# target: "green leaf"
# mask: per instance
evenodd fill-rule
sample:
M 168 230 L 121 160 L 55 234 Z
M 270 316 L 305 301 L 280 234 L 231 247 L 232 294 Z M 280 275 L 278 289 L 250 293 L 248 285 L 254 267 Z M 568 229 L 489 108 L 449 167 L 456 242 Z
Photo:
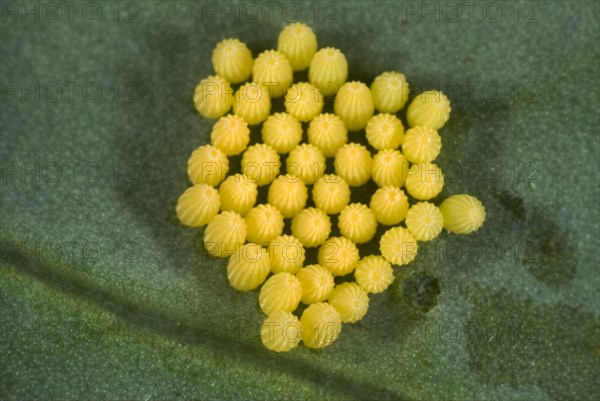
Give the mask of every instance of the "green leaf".
M 599 255 L 599 176 L 598 111 L 599 97 L 598 3 L 544 2 L 497 3 L 339 2 L 288 3 L 186 2 L 51 3 L 53 2 L 3 2 L 0 23 L 1 138 L 0 399 L 99 400 L 327 399 L 413 400 L 590 399 L 600 392 Z M 411 266 L 395 267 L 397 280 L 417 270 L 439 284 L 439 294 L 428 313 L 419 312 L 398 290 L 371 296 L 369 313 L 359 323 L 344 325 L 339 340 L 321 352 L 301 347 L 282 355 L 264 350 L 258 334 L 263 317 L 257 304 L 257 292 L 239 293 L 228 287 L 224 259 L 211 258 L 202 247 L 202 230 L 187 229 L 176 222 L 174 203 L 187 186 L 186 161 L 194 148 L 209 141 L 212 121 L 202 119 L 193 108 L 192 95 L 196 82 L 212 73 L 210 58 L 213 46 L 224 37 L 239 37 L 255 54 L 275 46 L 280 29 L 295 18 L 294 9 L 316 32 L 320 46 L 337 46 L 347 55 L 351 78 L 369 83 L 382 71 L 397 70 L 407 75 L 412 96 L 426 89 L 441 89 L 451 98 L 453 114 L 441 133 L 444 148 L 437 161 L 446 174 L 444 194 L 469 193 L 480 198 L 486 207 L 487 221 L 481 230 L 468 237 L 444 233 L 435 241 L 419 244 L 419 254 Z M 410 291 L 418 304 L 429 289 L 416 286 Z M 351 141 L 364 142 L 364 131 L 350 134 Z M 357 199 L 369 200 L 369 189 L 357 192 Z M 361 248 L 363 254 L 379 248 L 372 242 Z

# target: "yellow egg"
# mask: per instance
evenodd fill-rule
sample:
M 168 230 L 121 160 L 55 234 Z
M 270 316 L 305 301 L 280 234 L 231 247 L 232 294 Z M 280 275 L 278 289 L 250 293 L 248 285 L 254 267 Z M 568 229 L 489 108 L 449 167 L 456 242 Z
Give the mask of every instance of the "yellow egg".
M 234 288 L 240 291 L 250 291 L 261 285 L 265 280 L 270 270 L 269 258 L 266 250 L 258 245 L 253 243 L 249 243 L 237 248 L 235 253 L 230 256 L 227 268 L 227 275 L 230 285 Z
M 279 210 L 270 204 L 262 205 L 262 204 L 253 208 L 246 214 L 245 218 L 246 224 L 248 228 L 247 241 L 263 245 L 267 245 L 268 243 L 282 234 L 284 225 L 284 220 L 283 216 Z
M 443 127 L 449 118 L 451 110 L 450 101 L 441 91 L 430 90 L 420 94 L 412 101 L 407 110 L 406 118 L 410 127 L 421 126 L 427 126 L 437 130 Z
M 246 149 L 250 139 L 250 131 L 245 120 L 238 116 L 230 114 L 219 119 L 212 129 L 211 134 L 211 141 L 214 146 L 222 151 L 226 155 L 230 156 L 239 154 Z
M 347 182 L 349 186 L 354 187 L 362 185 L 367 182 L 371 175 L 373 161 L 370 152 L 362 145 L 354 143 L 348 143 L 339 149 L 335 156 L 334 163 L 336 174 L 342 177 Z
M 213 119 L 221 117 L 229 111 L 234 103 L 233 92 L 229 83 L 220 76 L 210 76 L 204 79 L 196 86 L 193 97 L 194 104 L 196 109 L 203 117 Z
M 217 44 L 212 54 L 212 61 L 213 67 L 218 74 L 232 83 L 240 83 L 246 80 L 250 77 L 254 63 L 251 52 L 245 44 L 237 39 L 225 39 Z
M 375 234 L 377 227 L 377 223 L 376 218 L 372 211 L 366 205 L 359 203 L 352 203 L 345 207 L 341 212 L 338 221 L 338 226 L 342 235 L 355 243 L 364 243 L 370 241 Z
M 286 161 L 286 165 L 288 174 L 299 177 L 304 183 L 308 185 L 312 184 L 318 180 L 324 175 L 325 166 L 325 158 L 321 152 L 316 146 L 309 144 L 300 144 L 290 152 Z
M 332 174 L 322 176 L 315 184 L 312 191 L 313 199 L 316 207 L 328 214 L 336 214 L 341 212 L 346 205 L 348 205 L 350 198 L 350 190 L 348 185 L 342 177 Z
M 248 230 L 244 218 L 234 212 L 223 212 L 214 217 L 205 230 L 203 240 L 206 249 L 212 256 L 225 257 L 234 253 L 245 243 L 246 237 Z
M 242 157 L 241 164 L 242 173 L 259 186 L 267 185 L 272 182 L 279 173 L 280 167 L 281 165 L 279 156 L 273 148 L 265 144 L 256 144 L 249 147 L 244 153 Z
M 338 91 L 346 81 L 348 76 L 348 64 L 345 56 L 340 50 L 331 47 L 327 47 L 319 50 L 312 59 L 309 69 L 309 82 L 318 87 L 321 92 L 324 96 L 331 96 L 337 93 Z
M 282 235 L 271 241 L 268 248 L 271 264 L 271 271 L 274 273 L 288 272 L 289 273 L 296 273 L 303 265 L 305 258 L 305 251 L 303 246 L 298 239 L 290 235 Z
M 393 270 L 390 263 L 380 256 L 370 255 L 360 260 L 355 270 L 354 274 L 358 285 L 366 291 L 370 293 L 380 293 L 386 290 L 393 281 L 394 279 Z
M 205 183 L 214 186 L 218 185 L 225 177 L 229 169 L 229 162 L 227 156 L 219 149 L 211 145 L 203 145 L 194 150 L 188 161 L 187 166 L 188 177 L 193 184 Z
M 407 229 L 402 227 L 395 227 L 386 231 L 381 238 L 380 243 L 380 250 L 383 257 L 392 264 L 399 265 L 404 265 L 409 263 L 416 257 L 418 249 L 417 242 Z
M 296 275 L 301 284 L 303 290 L 303 294 L 301 299 L 302 303 L 309 305 L 315 303 L 325 301 L 329 296 L 333 290 L 334 286 L 334 278 L 330 271 L 319 265 L 308 265 L 298 271 Z
M 367 292 L 361 288 L 358 284 L 346 282 L 336 286 L 330 296 L 328 301 L 338 312 L 343 323 L 354 323 L 362 319 L 367 312 L 369 303 L 369 298 Z
M 205 184 L 197 184 L 185 190 L 178 200 L 176 208 L 176 213 L 179 220 L 182 224 L 191 227 L 200 227 L 209 223 L 217 214 L 221 203 L 219 195 L 214 187 Z
M 385 186 L 380 188 L 371 196 L 370 207 L 378 222 L 385 225 L 394 225 L 403 221 L 407 214 L 409 207 L 408 199 L 402 189 L 392 186 Z
M 406 181 L 406 189 L 409 194 L 416 199 L 423 200 L 428 200 L 434 198 L 442 191 L 444 184 L 444 177 L 441 169 L 436 165 L 432 163 L 419 163 L 412 165 L 408 173 Z
M 299 319 L 290 312 L 280 311 L 268 316 L 263 323 L 261 329 L 261 340 L 264 346 L 271 351 L 280 352 L 287 352 L 297 347 L 302 337 L 302 331 Z
M 373 181 L 379 186 L 381 187 L 390 185 L 400 187 L 404 186 L 410 169 L 410 164 L 399 150 L 388 150 L 380 150 L 373 158 L 372 177 Z
M 237 213 L 242 216 L 245 216 L 248 211 L 255 205 L 258 193 L 256 183 L 251 180 L 242 174 L 237 174 L 227 177 L 219 187 L 219 193 L 221 200 L 221 211 L 232 211 Z
M 268 316 L 279 311 L 293 312 L 298 306 L 302 296 L 302 287 L 300 282 L 295 275 L 285 272 L 275 274 L 268 279 L 261 288 L 259 295 L 259 304 L 262 311 Z
M 343 122 L 338 116 L 328 113 L 317 115 L 311 122 L 308 128 L 308 142 L 313 145 L 317 146 L 321 151 L 325 157 L 333 157 L 336 153 L 347 141 L 348 137 L 346 128 Z
M 407 160 L 414 163 L 432 162 L 439 155 L 442 145 L 440 136 L 435 129 L 424 126 L 416 126 L 408 130 L 407 130 L 402 147 L 402 151 Z
M 319 249 L 318 257 L 319 265 L 320 265 L 326 268 L 335 276 L 343 276 L 353 272 L 359 260 L 359 252 L 355 244 L 350 240 L 344 237 L 332 237 L 323 243 Z
M 325 212 L 316 208 L 305 208 L 293 217 L 291 227 L 292 235 L 298 239 L 305 247 L 315 247 L 321 245 L 328 238 L 331 231 L 331 223 L 329 218 Z
M 317 50 L 317 40 L 316 36 L 311 28 L 305 24 L 301 23 L 292 23 L 284 28 L 279 35 L 277 49 L 287 57 L 294 71 L 300 71 L 308 68 Z
M 234 113 L 245 120 L 250 125 L 255 125 L 265 120 L 269 115 L 271 104 L 268 89 L 255 82 L 251 82 L 245 84 L 239 88 L 234 97 L 233 108 Z
M 427 202 L 420 202 L 411 206 L 406 216 L 406 226 L 408 230 L 416 240 L 425 241 L 431 240 L 438 236 L 442 230 L 444 221 L 443 216 L 437 206 Z
M 444 222 L 444 228 L 458 234 L 467 234 L 477 230 L 483 225 L 486 215 L 484 205 L 476 198 L 465 193 L 460 195 L 453 195 L 444 200 L 439 208 L 443 216 Z
M 333 306 L 325 302 L 321 302 L 312 304 L 304 311 L 300 319 L 302 329 L 303 341 L 304 345 L 309 348 L 318 349 L 324 348 L 332 344 L 338 337 L 341 330 L 341 319 L 339 314 Z
M 363 83 L 356 81 L 352 81 L 344 84 L 339 90 L 335 97 L 334 108 L 335 114 L 339 116 L 344 122 L 349 131 L 357 131 L 365 128 L 373 115 L 374 111 L 374 106 L 371 92 L 368 86 Z
M 379 150 L 388 149 L 396 149 L 403 143 L 404 133 L 404 128 L 401 121 L 392 114 L 383 113 L 373 116 L 368 122 L 366 128 L 366 137 L 370 145 Z
M 270 185 L 268 193 L 268 202 L 279 210 L 285 218 L 290 218 L 294 216 L 305 207 L 308 196 L 308 190 L 300 178 L 290 175 L 280 175 Z
M 391 71 L 392 72 L 385 72 L 376 77 L 371 86 L 375 108 L 382 113 L 395 113 L 402 109 L 402 108 L 408 99 L 409 93 L 409 86 L 404 75 L 400 73 Z
M 255 60 L 253 68 L 253 81 L 261 84 L 267 91 L 272 98 L 282 97 L 291 85 L 293 80 L 293 71 L 289 61 L 282 53 L 274 50 L 267 50 L 260 54 Z
M 317 87 L 305 82 L 301 82 L 293 85 L 289 88 L 285 96 L 284 104 L 287 112 L 302 122 L 308 122 L 321 113 L 324 103 L 323 98 Z
M 279 113 L 275 113 L 267 118 L 262 127 L 262 138 L 264 143 L 272 147 L 277 153 L 281 154 L 289 152 L 298 145 L 302 138 L 302 127 L 300 122 L 296 118 L 286 113 L 283 112 Z

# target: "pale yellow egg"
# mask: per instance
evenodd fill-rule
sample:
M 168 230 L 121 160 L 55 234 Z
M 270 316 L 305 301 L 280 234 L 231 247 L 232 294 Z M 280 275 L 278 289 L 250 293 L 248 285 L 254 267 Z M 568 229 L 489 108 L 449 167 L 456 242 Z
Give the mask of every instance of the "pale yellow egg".
M 293 23 L 286 26 L 279 35 L 277 49 L 287 57 L 294 71 L 301 71 L 308 68 L 317 50 L 317 38 L 313 31 L 308 25 L 301 23 Z
M 217 44 L 212 53 L 212 61 L 213 67 L 217 73 L 231 83 L 240 83 L 248 79 L 251 75 L 254 61 L 251 52 L 245 44 L 237 39 L 225 39 Z
M 221 204 L 220 197 L 215 188 L 207 184 L 198 184 L 189 188 L 182 194 L 178 200 L 176 208 L 176 213 L 179 220 L 182 224 L 191 227 L 200 227 L 209 223 L 217 214 Z
M 310 348 L 319 349 L 324 348 L 332 344 L 338 337 L 341 330 L 341 317 L 335 308 L 331 305 L 325 302 L 311 304 L 304 312 L 300 319 L 302 329 L 303 341 L 304 345 Z

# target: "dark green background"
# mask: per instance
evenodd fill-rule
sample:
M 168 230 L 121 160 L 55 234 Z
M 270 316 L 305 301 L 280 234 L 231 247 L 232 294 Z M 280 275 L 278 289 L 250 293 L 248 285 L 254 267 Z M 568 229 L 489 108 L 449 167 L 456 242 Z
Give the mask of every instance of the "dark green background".
M 249 7 L 238 3 L 192 2 L 77 3 L 71 16 L 63 2 L 61 18 L 47 2 L 1 2 L 1 156 L 2 160 L 0 306 L 0 399 L 80 400 L 247 399 L 583 400 L 594 399 L 600 391 L 599 284 L 599 3 L 574 1 L 465 3 L 369 2 L 274 3 L 272 17 L 264 1 Z M 359 324 L 345 325 L 338 341 L 321 353 L 302 347 L 284 355 L 266 352 L 256 334 L 262 318 L 256 292 L 241 294 L 228 287 L 223 260 L 208 257 L 201 247 L 201 231 L 182 228 L 175 219 L 174 204 L 187 185 L 186 159 L 194 148 L 208 141 L 212 121 L 200 119 L 190 100 L 196 83 L 211 72 L 210 56 L 213 46 L 224 37 L 239 37 L 256 53 L 274 47 L 279 30 L 294 19 L 297 9 L 316 32 L 320 46 L 338 46 L 348 57 L 351 78 L 368 82 L 386 69 L 404 72 L 414 93 L 431 88 L 446 90 L 453 104 L 451 119 L 442 130 L 443 150 L 438 162 L 448 175 L 443 195 L 471 193 L 483 201 L 488 215 L 484 228 L 470 236 L 441 235 L 436 241 L 422 245 L 415 263 L 396 271 L 424 270 L 439 279 L 441 290 L 437 305 L 425 315 L 414 312 L 398 295 L 398 282 L 386 293 L 372 297 L 369 312 Z M 253 22 L 257 4 L 263 13 Z M 233 14 L 220 15 L 226 6 Z

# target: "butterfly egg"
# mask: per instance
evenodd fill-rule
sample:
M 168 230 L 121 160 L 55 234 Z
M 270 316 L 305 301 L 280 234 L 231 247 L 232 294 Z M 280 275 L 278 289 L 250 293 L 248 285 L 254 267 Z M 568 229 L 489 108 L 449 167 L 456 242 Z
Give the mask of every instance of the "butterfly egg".
M 443 216 L 439 208 L 431 203 L 425 202 L 420 202 L 411 206 L 406 216 L 406 226 L 408 230 L 416 240 L 425 241 L 431 240 L 438 236 L 442 230 L 444 221 Z
M 437 130 L 443 127 L 448 120 L 451 110 L 450 101 L 443 93 L 439 91 L 432 90 L 421 93 L 412 101 L 407 110 L 406 118 L 410 127 L 421 126 L 427 126 Z
M 205 230 L 203 240 L 206 249 L 212 256 L 225 257 L 234 253 L 245 243 L 248 231 L 244 218 L 234 212 L 227 211 L 221 213 L 214 217 Z
M 302 127 L 300 122 L 294 117 L 286 113 L 282 112 L 280 113 L 275 113 L 267 118 L 262 127 L 262 138 L 264 143 L 272 147 L 277 153 L 282 154 L 290 152 L 295 147 L 299 144 L 302 138 Z
M 336 286 L 330 296 L 328 301 L 338 312 L 343 323 L 354 323 L 362 319 L 367 312 L 369 304 L 369 298 L 367 292 L 358 285 L 359 284 L 346 282 Z
M 333 237 L 324 242 L 319 249 L 318 256 L 319 265 L 320 265 L 326 268 L 335 276 L 343 276 L 352 272 L 355 268 L 359 260 L 359 252 L 355 244 L 347 238 L 343 237 Z
M 277 50 L 285 55 L 289 61 L 294 71 L 301 71 L 308 68 L 317 50 L 317 40 L 316 36 L 311 28 L 305 24 L 301 23 L 292 23 L 284 28 L 279 35 Z
M 268 316 L 264 321 L 262 325 L 260 334 L 263 345 L 269 350 L 277 352 L 287 352 L 297 347 L 302 337 L 302 331 L 299 319 L 290 312 L 278 311 Z
M 369 293 L 380 293 L 386 290 L 393 281 L 394 279 L 393 270 L 390 263 L 381 256 L 371 255 L 360 260 L 354 272 L 357 284 L 363 289 Z
M 302 330 L 303 342 L 308 348 L 317 349 L 325 348 L 334 342 L 338 337 L 341 330 L 341 317 L 335 308 L 327 302 L 320 302 L 312 304 L 305 309 L 300 319 L 301 326 Z
M 268 88 L 269 95 L 273 98 L 282 97 L 291 85 L 293 80 L 293 70 L 286 56 L 280 52 L 273 50 L 267 50 L 258 55 L 254 63 L 253 72 L 253 81 L 261 84 L 264 88 Z
M 321 113 L 324 104 L 323 97 L 317 87 L 305 82 L 301 82 L 291 86 L 286 93 L 284 104 L 287 112 L 302 122 L 308 122 Z
M 268 89 L 256 82 L 251 82 L 245 84 L 238 89 L 234 96 L 233 107 L 233 113 L 241 117 L 250 125 L 256 125 L 263 121 L 269 116 L 271 105 Z
M 259 186 L 267 185 L 272 182 L 279 173 L 280 167 L 281 165 L 279 156 L 273 148 L 265 144 L 256 144 L 249 147 L 244 153 L 242 157 L 241 164 L 242 173 Z
M 300 282 L 293 273 L 282 272 L 273 275 L 265 282 L 261 288 L 259 295 L 259 305 L 262 311 L 268 316 L 277 311 L 282 311 L 291 312 L 297 308 L 300 302 L 302 295 L 302 287 Z
M 271 271 L 274 273 L 288 272 L 289 273 L 295 273 L 302 268 L 305 258 L 305 251 L 301 242 L 293 236 L 289 235 L 281 235 L 270 242 L 268 248 L 271 264 Z
M 228 81 L 232 83 L 240 83 L 248 79 L 252 72 L 254 61 L 251 52 L 245 44 L 237 39 L 225 39 L 217 44 L 212 53 L 212 65 L 217 74 L 223 77 Z
M 394 225 L 402 222 L 405 218 L 409 209 L 409 201 L 403 190 L 394 186 L 385 186 L 380 188 L 371 196 L 370 207 L 377 221 L 378 222 L 385 225 Z
M 243 174 L 237 174 L 227 177 L 219 187 L 219 193 L 221 200 L 221 211 L 232 211 L 237 213 L 242 216 L 245 216 L 250 209 L 255 205 L 258 193 L 256 183 L 251 180 Z
M 219 195 L 215 188 L 207 184 L 197 184 L 185 190 L 183 194 L 179 197 L 176 207 L 176 213 L 179 220 L 182 224 L 191 227 L 200 227 L 209 223 L 217 214 L 221 203 Z
M 248 242 L 252 242 L 262 245 L 267 245 L 268 243 L 282 234 L 284 225 L 284 220 L 283 216 L 279 210 L 270 204 L 260 205 L 253 208 L 246 214 L 245 219 L 248 230 L 247 238 Z
M 221 76 L 210 76 L 204 79 L 196 86 L 193 97 L 195 107 L 200 114 L 205 118 L 214 119 L 222 116 L 230 110 L 234 101 L 230 84 Z
M 308 197 L 308 190 L 300 178 L 292 175 L 280 175 L 270 185 L 268 193 L 268 202 L 279 210 L 282 214 L 284 218 L 290 218 L 294 216 L 305 207 Z
M 477 230 L 483 225 L 486 215 L 484 205 L 476 198 L 465 193 L 460 195 L 452 195 L 443 201 L 439 208 L 443 216 L 444 224 L 444 228 L 454 233 L 461 234 L 467 234 Z
M 311 61 L 308 74 L 309 82 L 319 88 L 323 96 L 331 96 L 337 93 L 339 89 L 343 86 L 347 79 L 348 75 L 348 64 L 346 58 L 342 52 L 338 49 L 329 47 L 318 50 Z
M 329 218 L 325 212 L 316 208 L 308 208 L 301 211 L 293 217 L 291 227 L 292 235 L 298 239 L 305 247 L 315 247 L 320 245 L 327 240 L 331 231 L 331 223 Z
M 372 117 L 374 112 L 374 106 L 371 91 L 365 84 L 357 81 L 353 81 L 344 84 L 339 90 L 336 95 L 334 106 L 335 114 L 339 116 L 344 122 L 349 131 L 357 131 L 365 128 Z
M 350 198 L 350 190 L 348 185 L 342 177 L 332 174 L 322 176 L 314 185 L 312 191 L 313 200 L 317 208 L 321 209 L 328 214 L 335 214 L 340 213 L 342 209 L 348 205 Z
M 406 188 L 409 194 L 413 197 L 420 200 L 428 200 L 433 198 L 439 194 L 442 190 L 444 185 L 444 177 L 441 169 L 436 165 L 432 163 L 417 163 L 412 165 L 407 175 L 406 184 Z
M 414 163 L 425 163 L 432 162 L 439 154 L 442 146 L 441 139 L 437 131 L 432 128 L 424 126 L 416 126 L 408 130 L 407 130 L 402 147 L 402 151 L 407 160 Z
M 319 302 L 326 301 L 333 290 L 335 284 L 333 276 L 329 270 L 317 264 L 313 265 L 309 265 L 299 270 L 296 275 L 301 284 L 303 291 L 301 302 L 308 305 Z
M 373 116 L 368 122 L 366 126 L 366 137 L 369 143 L 377 150 L 390 149 L 396 149 L 403 143 L 404 133 L 404 128 L 401 121 L 398 118 L 391 114 L 384 113 Z
M 399 265 L 404 265 L 409 263 L 416 257 L 418 249 L 417 243 L 415 239 L 406 228 L 400 227 L 395 227 L 386 231 L 381 238 L 380 243 L 380 250 L 383 257 L 392 264 Z
M 385 72 L 376 77 L 371 86 L 371 90 L 375 107 L 380 113 L 395 113 L 402 109 L 408 99 L 409 93 L 409 86 L 404 75 L 400 73 L 391 71 L 392 72 Z
M 236 248 L 238 249 L 230 256 L 227 268 L 227 275 L 230 285 L 234 288 L 240 291 L 250 291 L 261 285 L 265 280 L 270 270 L 269 258 L 266 250 L 257 244 L 249 243 Z
M 324 174 L 325 166 L 325 158 L 321 151 L 316 146 L 309 144 L 300 144 L 291 151 L 288 156 L 286 162 L 286 167 L 288 174 L 298 177 L 306 184 L 309 185 L 314 183 L 320 179 Z
M 194 184 L 206 183 L 212 186 L 218 185 L 225 177 L 229 169 L 229 162 L 227 156 L 219 149 L 211 145 L 203 145 L 194 150 L 187 163 L 187 171 L 190 181 Z
M 342 120 L 336 115 L 328 113 L 324 113 L 317 116 L 311 121 L 307 131 L 309 143 L 319 148 L 325 157 L 333 157 L 336 153 L 347 141 L 348 137 L 346 128 Z
M 377 227 L 377 221 L 375 216 L 368 206 L 360 203 L 353 203 L 346 206 L 341 212 L 338 221 L 338 226 L 342 235 L 355 243 L 364 243 L 370 241 L 375 234 Z
M 379 151 L 373 158 L 372 179 L 379 187 L 388 186 L 392 186 L 401 187 L 405 184 L 410 167 L 409 163 L 400 151 L 388 149 Z
M 225 155 L 230 156 L 237 155 L 244 151 L 247 147 L 250 139 L 250 131 L 245 120 L 238 116 L 231 114 L 219 119 L 212 128 L 211 135 L 211 141 L 214 146 L 222 151 Z
M 371 176 L 373 161 L 370 152 L 362 145 L 355 143 L 348 143 L 341 147 L 335 155 L 334 164 L 336 174 L 342 177 L 347 182 L 349 186 L 354 187 L 362 185 L 368 181 Z

